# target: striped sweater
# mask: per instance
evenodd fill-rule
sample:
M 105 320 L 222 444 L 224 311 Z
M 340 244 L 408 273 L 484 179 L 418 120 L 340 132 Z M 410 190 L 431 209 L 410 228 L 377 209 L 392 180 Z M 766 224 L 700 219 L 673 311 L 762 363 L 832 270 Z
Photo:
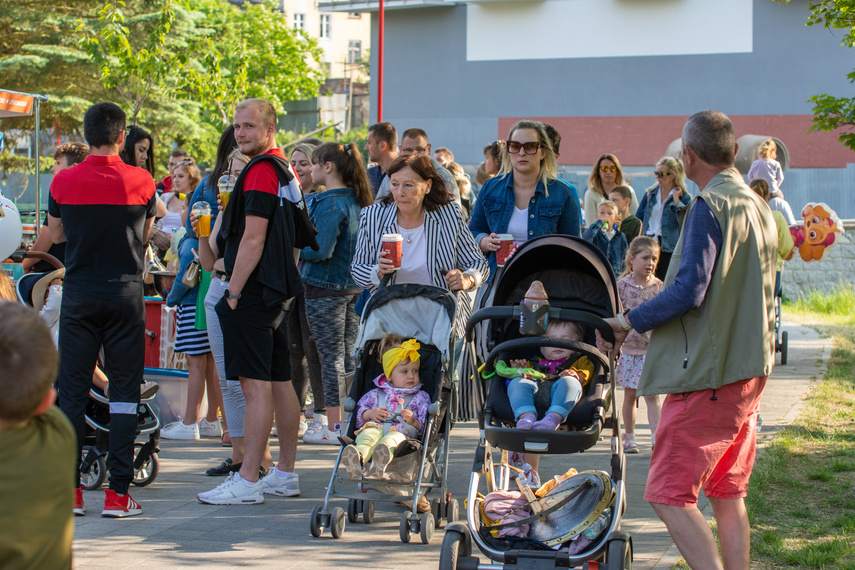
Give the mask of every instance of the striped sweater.
M 458 297 L 458 309 L 455 327 L 458 338 L 463 336 L 466 321 L 471 313 L 474 294 L 477 289 L 486 279 L 489 273 L 488 265 L 465 222 L 457 204 L 451 203 L 425 213 L 425 229 L 428 252 L 427 263 L 432 282 L 424 284 L 448 289 L 444 277 L 449 270 L 458 269 L 475 278 L 475 286 Z M 362 209 L 355 253 L 351 265 L 352 277 L 361 286 L 375 291 L 380 281 L 377 274 L 382 235 L 388 233 L 399 233 L 397 222 L 397 205 L 393 204 L 377 204 Z

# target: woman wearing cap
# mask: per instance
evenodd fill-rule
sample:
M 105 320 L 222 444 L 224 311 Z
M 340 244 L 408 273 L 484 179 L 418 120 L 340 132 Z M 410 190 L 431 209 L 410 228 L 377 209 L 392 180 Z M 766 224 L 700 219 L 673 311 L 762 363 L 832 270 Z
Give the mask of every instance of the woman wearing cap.
M 499 234 L 511 234 L 518 244 L 539 236 L 550 234 L 581 235 L 581 223 L 579 217 L 578 196 L 574 187 L 558 178 L 556 157 L 546 133 L 545 125 L 539 122 L 523 120 L 513 126 L 502 151 L 501 169 L 499 175 L 486 181 L 479 194 L 468 226 L 482 250 L 487 256 L 493 276 L 496 268 L 496 252 L 499 248 Z

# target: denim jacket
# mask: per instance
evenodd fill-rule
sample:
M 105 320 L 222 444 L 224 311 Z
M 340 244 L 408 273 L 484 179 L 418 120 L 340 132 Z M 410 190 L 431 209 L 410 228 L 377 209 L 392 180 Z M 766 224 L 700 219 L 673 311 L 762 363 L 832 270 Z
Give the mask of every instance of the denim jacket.
M 317 240 L 320 247 L 317 251 L 305 247 L 301 252 L 301 277 L 304 282 L 316 287 L 339 290 L 349 290 L 360 289 L 350 273 L 350 267 L 356 246 L 356 239 L 359 227 L 360 208 L 356 201 L 355 192 L 352 188 L 338 188 L 316 194 L 308 208 L 311 220 L 318 231 Z
M 593 244 L 605 255 L 611 266 L 616 277 L 620 276 L 624 269 L 624 263 L 628 246 L 625 235 L 618 230 L 610 240 L 604 231 L 602 223 L 595 223 L 590 225 L 583 235 L 583 239 Z
M 543 183 L 538 184 L 529 205 L 528 239 L 550 234 L 563 234 L 579 237 L 581 233 L 581 224 L 579 202 L 576 190 L 572 185 L 556 178 L 549 182 L 545 189 Z M 515 197 L 513 187 L 513 172 L 487 180 L 481 189 L 471 215 L 469 227 L 479 245 L 484 237 L 492 233 L 506 233 L 515 207 Z M 496 270 L 495 252 L 490 252 L 488 259 L 492 277 Z
M 672 253 L 676 246 L 680 233 L 680 223 L 677 216 L 679 210 L 683 209 L 689 202 L 691 197 L 687 192 L 683 192 L 679 198 L 680 206 L 675 205 L 672 196 L 663 203 L 661 247 L 663 252 Z M 656 186 L 646 192 L 640 201 L 636 216 L 641 219 L 643 225 L 641 235 L 646 235 L 649 226 L 648 220 L 657 201 L 660 188 Z

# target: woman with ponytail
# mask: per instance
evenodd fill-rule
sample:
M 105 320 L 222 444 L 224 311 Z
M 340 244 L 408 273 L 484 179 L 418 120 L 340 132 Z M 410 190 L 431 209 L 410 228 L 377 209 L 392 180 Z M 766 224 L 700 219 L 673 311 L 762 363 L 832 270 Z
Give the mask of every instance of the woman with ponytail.
M 318 232 L 319 249 L 304 248 L 301 253 L 301 276 L 304 282 L 307 321 L 314 337 L 320 359 L 328 425 L 312 433 L 307 432 L 302 440 L 307 443 L 339 445 L 337 438 L 341 430 L 340 387 L 344 385 L 346 375 L 352 373 L 355 367 L 352 355 L 358 328 L 358 317 L 355 311 L 355 304 L 361 289 L 351 276 L 350 265 L 355 251 L 361 209 L 374 203 L 372 190 L 357 146 L 353 144 L 324 143 L 313 151 L 311 173 L 315 187 L 323 186 L 326 190 L 317 194 L 309 208 L 309 215 Z

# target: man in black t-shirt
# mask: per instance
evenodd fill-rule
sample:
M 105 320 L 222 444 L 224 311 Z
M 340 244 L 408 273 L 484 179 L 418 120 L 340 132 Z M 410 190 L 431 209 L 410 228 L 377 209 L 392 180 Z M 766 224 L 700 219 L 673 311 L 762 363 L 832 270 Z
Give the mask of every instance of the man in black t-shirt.
M 141 383 L 143 378 L 145 321 L 142 277 L 145 239 L 152 227 L 156 208 L 155 184 L 147 170 L 124 164 L 119 155 L 125 141 L 126 116 L 119 106 L 111 103 L 98 103 L 88 109 L 84 118 L 84 134 L 91 152 L 83 162 L 57 173 L 51 182 L 48 221 L 53 242 L 67 241 L 65 278 L 60 321 L 59 349 L 60 355 L 59 404 L 76 428 L 79 458 L 85 433 L 84 413 L 97 357 L 102 345 L 105 353 L 105 365 L 110 378 L 110 488 L 106 492 L 103 517 L 123 517 L 141 514 L 142 508 L 127 494 L 133 475 L 133 457 Z M 84 515 L 78 472 L 76 478 L 75 514 Z

